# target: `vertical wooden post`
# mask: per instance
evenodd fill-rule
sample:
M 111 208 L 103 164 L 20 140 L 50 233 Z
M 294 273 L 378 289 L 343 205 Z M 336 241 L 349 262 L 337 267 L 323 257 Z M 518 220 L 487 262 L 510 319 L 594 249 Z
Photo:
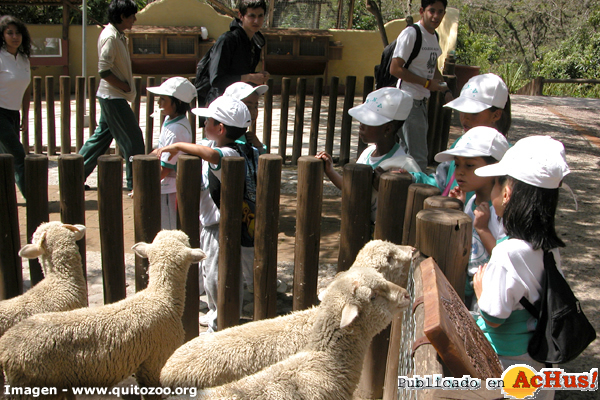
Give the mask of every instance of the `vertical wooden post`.
M 371 199 L 373 175 L 373 170 L 371 166 L 364 164 L 358 164 L 352 163 L 344 166 L 343 175 L 340 238 L 340 245 L 337 269 L 338 272 L 344 271 L 350 268 L 360 250 L 370 239 L 371 235 Z
M 29 242 L 34 232 L 40 224 L 49 221 L 48 194 L 48 158 L 44 155 L 26 155 L 25 162 L 25 176 L 27 196 L 26 210 L 27 218 L 27 242 Z M 44 278 L 39 259 L 29 259 L 30 278 L 32 286 L 39 282 Z
M 54 77 L 51 75 L 47 75 L 45 78 L 45 85 L 46 89 L 45 91 L 46 109 L 47 131 L 48 155 L 56 155 L 56 135 L 55 120 L 54 87 Z
M 387 240 L 397 244 L 402 244 L 403 231 L 405 218 L 409 215 L 405 213 L 409 196 L 409 188 L 412 184 L 412 178 L 410 174 L 406 173 L 402 174 L 396 173 L 384 173 L 380 178 L 378 197 L 378 203 L 376 221 L 374 235 L 375 239 Z
M 364 76 L 363 92 L 363 96 L 362 101 L 365 102 L 368 94 L 372 92 L 374 87 L 374 76 Z M 358 142 L 357 148 L 356 159 L 358 159 L 362 152 L 367 148 L 368 144 L 364 143 L 359 137 Z
M 317 284 L 319 260 L 320 240 L 321 234 L 320 230 L 323 192 L 323 173 L 324 169 L 322 160 L 316 158 L 312 156 L 304 156 L 299 158 L 298 165 L 297 212 L 296 219 L 297 223 L 295 243 L 294 266 L 293 310 L 302 310 L 316 304 L 317 296 Z
M 161 221 L 159 216 L 161 215 L 160 184 L 160 161 L 155 155 L 137 155 L 133 157 L 134 227 L 134 235 L 136 243 L 141 242 L 151 243 L 161 227 Z M 135 280 L 136 292 L 141 290 L 148 286 L 148 260 L 135 255 Z
M 145 154 L 149 154 L 152 150 L 153 144 L 153 132 L 154 118 L 150 116 L 154 113 L 154 94 L 149 91 L 146 91 L 146 108 L 145 121 L 146 125 L 145 130 Z M 155 86 L 155 77 L 148 76 L 147 79 L 147 88 Z M 189 125 L 193 126 L 191 120 Z M 193 129 L 195 132 L 195 127 Z M 191 142 L 194 143 L 194 141 Z
M 355 92 L 356 80 L 356 76 L 346 76 L 346 83 L 342 121 L 342 123 L 340 153 L 340 165 L 344 165 L 350 161 L 351 131 L 352 121 L 352 117 L 348 114 L 348 110 L 353 107 Z
M 257 189 L 255 223 L 254 293 L 254 320 L 276 317 L 277 283 L 277 240 L 279 229 L 279 214 L 282 159 L 279 155 L 266 155 L 260 155 L 257 176 Z
M 104 304 L 114 303 L 126 297 L 126 279 L 124 255 L 123 208 L 122 190 L 123 168 L 122 157 L 114 155 L 103 155 L 98 158 L 98 213 L 102 266 L 104 297 Z
M 434 161 L 434 157 L 438 152 L 439 144 L 441 140 L 442 120 L 442 113 L 443 93 L 439 92 L 432 92 L 428 102 L 428 134 L 427 132 L 428 165 L 431 165 Z
M 71 144 L 70 121 L 71 114 L 70 99 L 70 76 L 60 76 L 60 95 L 61 117 L 61 154 L 71 154 Z
M 39 76 L 35 76 L 33 79 L 33 89 L 34 123 L 34 150 L 35 154 L 42 154 L 42 98 L 41 94 L 42 90 L 42 78 Z
M 339 81 L 339 77 L 333 76 L 331 79 L 329 90 L 329 99 L 328 116 L 326 136 L 325 152 L 333 156 L 333 147 L 335 131 L 337 104 Z
M 190 123 L 191 131 L 191 143 L 196 143 L 197 133 L 197 117 L 193 112 L 192 114 L 191 109 L 196 108 L 197 106 L 197 98 L 193 98 L 191 102 L 190 101 L 190 111 L 188 111 L 187 116 Z M 152 150 L 153 144 L 151 142 L 150 147 Z
M 96 117 L 96 76 L 88 76 L 88 94 L 89 108 L 88 106 L 89 112 L 89 123 L 88 138 L 94 134 L 97 124 Z
M 409 188 L 408 198 L 407 202 L 403 229 L 402 244 L 406 245 L 415 246 L 416 242 L 416 215 L 424 207 L 423 202 L 428 197 L 440 195 L 440 190 L 434 186 L 423 184 L 412 184 Z
M 316 155 L 317 151 L 319 130 L 320 116 L 323 88 L 323 77 L 316 77 L 314 86 L 313 97 L 311 120 L 310 136 L 309 141 L 309 155 Z
M 240 291 L 242 274 L 241 269 L 241 226 L 242 220 L 241 205 L 243 201 L 243 190 L 245 178 L 245 160 L 241 157 L 226 157 L 222 159 L 221 202 L 220 209 L 221 215 L 219 229 L 219 256 L 218 279 L 217 314 L 217 328 L 221 330 L 239 324 L 240 314 Z
M 159 127 L 159 132 L 162 128 L 163 124 L 166 117 L 165 115 L 161 113 L 159 119 L 160 120 Z M 167 77 L 161 77 L 161 85 L 169 78 Z
M 76 151 L 78 152 L 83 145 L 84 139 L 84 125 L 85 103 L 85 77 L 81 76 L 77 76 L 76 79 L 76 128 L 75 132 L 76 136 Z
M 177 162 L 177 206 L 181 230 L 187 234 L 192 248 L 200 248 L 200 237 L 199 214 L 200 195 L 202 180 L 202 161 L 198 156 L 180 155 Z M 182 318 L 185 332 L 185 340 L 188 341 L 199 335 L 199 322 L 198 318 L 199 304 L 199 266 L 197 262 L 190 266 L 186 282 L 186 297 L 184 311 Z
M 441 133 L 440 142 L 438 146 L 438 152 L 445 151 L 447 148 L 448 144 L 450 127 L 452 122 L 452 109 L 448 108 L 442 108 L 442 129 Z M 452 75 L 453 76 L 444 76 L 445 79 L 448 85 L 449 90 L 451 90 L 454 94 L 456 91 L 456 83 L 457 81 L 456 76 Z M 445 93 L 442 97 L 445 98 Z
M 281 105 L 280 123 L 279 136 L 279 150 L 278 154 L 282 157 L 283 163 L 285 164 L 287 145 L 287 139 L 289 104 L 289 96 L 291 79 L 286 77 L 282 78 Z
M 84 167 L 83 156 L 77 154 L 59 155 L 58 162 L 59 176 L 60 206 L 61 222 L 69 224 L 80 224 L 85 225 L 85 204 L 84 181 Z M 84 275 L 87 281 L 86 264 L 86 238 L 77 241 L 82 260 L 82 266 Z
M 304 120 L 304 116 L 306 92 L 306 78 L 298 78 L 296 90 L 296 104 L 295 111 L 293 145 L 291 164 L 293 165 L 297 165 L 297 159 L 301 156 L 303 140 Z
M 0 154 L 0 300 L 8 299 L 22 294 L 23 288 L 22 268 L 21 259 L 18 255 L 20 248 L 20 237 L 14 173 L 14 157 L 9 154 Z
M 264 111 L 263 134 L 263 144 L 267 146 L 266 151 L 268 153 L 270 153 L 271 149 L 272 117 L 273 105 L 273 79 L 269 77 L 267 84 L 269 88 L 264 95 Z
M 25 154 L 28 154 L 30 152 L 29 135 L 29 106 L 27 109 L 22 111 L 21 119 L 18 123 L 22 124 L 21 137 L 21 142 L 24 149 Z M 32 90 L 32 82 L 27 86 L 26 92 L 31 94 Z M 25 123 L 22 122 L 25 121 Z
M 139 76 L 135 76 L 133 77 L 134 81 L 134 86 L 136 91 L 136 95 L 135 99 L 132 104 L 132 108 L 138 124 L 139 126 L 140 117 L 141 95 L 141 90 L 142 78 Z
M 438 195 L 440 196 L 433 196 L 429 197 L 424 200 L 424 205 L 423 209 L 436 208 L 444 208 L 451 209 L 459 211 L 464 211 L 464 205 L 462 201 L 458 199 L 446 196 Z
M 538 96 L 542 96 L 543 94 L 544 78 L 542 77 L 536 77 L 532 82 L 532 84 L 533 82 L 531 95 Z

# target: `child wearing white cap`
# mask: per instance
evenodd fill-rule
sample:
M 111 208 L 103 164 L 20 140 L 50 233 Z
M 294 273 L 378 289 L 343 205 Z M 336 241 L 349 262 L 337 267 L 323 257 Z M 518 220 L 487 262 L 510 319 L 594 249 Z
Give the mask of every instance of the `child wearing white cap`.
M 472 241 L 471 252 L 467 269 L 467 276 L 465 288 L 465 304 L 471 310 L 477 311 L 472 286 L 472 277 L 477 271 L 479 266 L 488 261 L 496 242 L 504 236 L 504 230 L 491 203 L 491 194 L 494 183 L 494 178 L 478 177 L 474 172 L 476 168 L 496 163 L 502 159 L 509 146 L 507 141 L 496 129 L 480 126 L 469 130 L 456 145 L 453 149 L 436 154 L 435 160 L 439 162 L 454 161 L 456 166 L 455 175 L 458 186 L 449 195 L 465 200 L 465 193 L 470 192 L 476 193 L 466 202 L 464 211 L 473 219 Z
M 268 85 L 260 85 L 256 86 L 245 82 L 235 82 L 227 87 L 223 95 L 232 97 L 242 101 L 248 108 L 252 118 L 252 122 L 255 123 L 258 116 L 259 97 L 268 91 Z M 258 149 L 259 153 L 264 154 L 267 149 L 252 130 L 248 130 L 244 136 L 240 137 L 237 142 L 243 144 L 248 143 Z
M 178 142 L 155 151 L 160 158 L 163 153 L 170 153 L 171 157 L 179 151 L 199 156 L 203 160 L 202 167 L 202 182 L 200 202 L 200 221 L 202 228 L 200 238 L 200 247 L 205 251 L 207 258 L 203 261 L 201 266 L 204 279 L 204 288 L 207 295 L 209 310 L 205 323 L 209 326 L 207 332 L 217 331 L 217 307 L 218 269 L 220 206 L 217 196 L 220 190 L 213 190 L 214 185 L 219 185 L 221 178 L 221 161 L 224 157 L 241 156 L 235 145 L 235 140 L 244 134 L 251 121 L 250 112 L 243 102 L 232 97 L 222 96 L 216 99 L 206 108 L 193 108 L 192 113 L 206 118 L 205 125 L 205 131 L 207 139 L 203 139 L 200 144 Z
M 189 104 L 196 96 L 196 90 L 194 86 L 188 79 L 181 77 L 174 77 L 167 80 L 157 87 L 148 87 L 147 91 L 159 96 L 158 101 L 158 106 L 162 114 L 166 116 L 161 129 L 158 144 L 158 149 L 177 142 L 191 142 L 192 137 L 190 124 L 185 113 L 191 109 Z M 161 229 L 177 229 L 176 196 L 176 167 L 178 157 L 181 151 L 170 157 L 168 153 L 160 157 L 161 165 Z
M 499 163 L 479 168 L 475 172 L 478 176 L 496 178 L 491 198 L 498 215 L 502 217 L 507 239 L 498 243 L 488 263 L 480 267 L 474 278 L 474 287 L 481 315 L 477 321 L 502 361 L 504 368 L 521 363 L 527 364 L 539 371 L 544 365 L 533 360 L 527 353 L 527 347 L 535 326 L 533 318 L 519 302 L 523 296 L 532 304 L 540 298 L 544 261 L 544 252 L 551 252 L 560 271 L 560 254 L 558 248 L 566 246 L 556 233 L 554 224 L 559 195 L 558 190 L 564 177 L 570 172 L 562 143 L 547 136 L 532 136 L 520 140 L 508 151 Z M 542 390 L 536 394 L 536 399 L 550 399 L 554 397 L 553 391 Z
M 365 143 L 374 143 L 362 152 L 356 163 L 371 165 L 374 171 L 371 219 L 374 223 L 377 207 L 377 192 L 379 181 L 379 176 L 384 172 L 393 168 L 416 172 L 420 171 L 418 164 L 411 156 L 407 155 L 400 145 L 395 140 L 396 134 L 411 111 L 413 102 L 412 97 L 408 92 L 393 87 L 385 87 L 372 92 L 367 97 L 364 103 L 350 109 L 347 113 L 360 122 L 359 129 L 359 138 Z M 325 173 L 335 186 L 341 189 L 344 178 L 333 168 L 332 156 L 324 152 L 320 152 L 315 156 L 325 161 Z

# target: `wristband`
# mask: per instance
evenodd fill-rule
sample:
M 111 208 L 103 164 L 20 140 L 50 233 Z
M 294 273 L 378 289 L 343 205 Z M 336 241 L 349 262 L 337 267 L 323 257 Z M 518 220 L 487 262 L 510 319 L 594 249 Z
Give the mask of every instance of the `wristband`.
M 425 84 L 424 87 L 424 88 L 428 88 L 431 82 L 429 79 L 427 79 Z

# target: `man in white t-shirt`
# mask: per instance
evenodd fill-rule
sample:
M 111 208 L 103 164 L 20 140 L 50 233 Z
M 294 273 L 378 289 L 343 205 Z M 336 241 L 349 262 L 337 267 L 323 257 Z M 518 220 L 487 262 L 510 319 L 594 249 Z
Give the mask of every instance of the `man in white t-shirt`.
M 427 132 L 428 128 L 427 111 L 427 101 L 432 91 L 446 91 L 447 101 L 452 98 L 447 87 L 439 84 L 443 82 L 441 74 L 437 67 L 437 59 L 442 53 L 435 31 L 443 19 L 447 5 L 447 0 L 422 0 L 420 10 L 421 20 L 414 26 L 420 29 L 421 35 L 421 49 L 409 66 L 405 65 L 413 51 L 417 37 L 417 30 L 409 26 L 402 31 L 398 37 L 390 68 L 390 73 L 399 79 L 397 86 L 410 93 L 413 97 L 413 107 L 411 112 L 398 135 L 401 143 L 407 154 L 411 155 L 417 162 L 420 168 L 424 171 L 427 166 Z

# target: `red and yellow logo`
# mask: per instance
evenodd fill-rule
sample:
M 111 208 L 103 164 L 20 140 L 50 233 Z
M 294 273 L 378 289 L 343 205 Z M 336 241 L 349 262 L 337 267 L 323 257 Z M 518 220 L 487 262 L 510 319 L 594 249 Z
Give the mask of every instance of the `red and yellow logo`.
M 598 368 L 591 369 L 589 373 L 565 373 L 564 370 L 557 368 L 544 368 L 539 373 L 533 368 L 528 365 L 522 364 L 517 364 L 506 369 L 502 375 L 503 386 L 502 393 L 513 399 L 535 399 L 537 393 L 541 390 L 571 390 L 594 391 L 598 389 Z

